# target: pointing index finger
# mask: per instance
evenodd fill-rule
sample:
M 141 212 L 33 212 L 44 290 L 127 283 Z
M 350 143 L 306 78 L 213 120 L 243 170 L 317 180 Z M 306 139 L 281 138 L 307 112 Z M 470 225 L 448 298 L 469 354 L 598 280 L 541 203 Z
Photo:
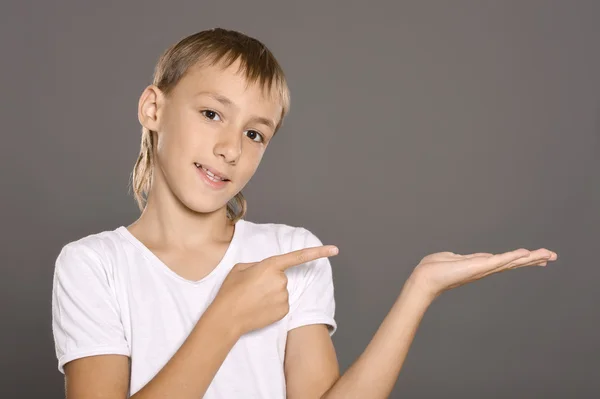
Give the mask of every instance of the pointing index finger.
M 320 246 L 307 248 L 272 257 L 269 261 L 269 266 L 281 271 L 284 271 L 291 267 L 306 263 L 318 259 L 337 255 L 339 251 L 337 247 L 332 245 Z

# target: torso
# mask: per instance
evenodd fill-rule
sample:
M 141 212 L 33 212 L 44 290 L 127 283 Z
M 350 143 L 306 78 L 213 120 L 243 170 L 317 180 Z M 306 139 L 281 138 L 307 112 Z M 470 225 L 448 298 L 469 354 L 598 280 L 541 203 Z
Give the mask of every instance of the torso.
M 70 295 L 55 298 L 53 315 L 64 315 L 54 319 L 58 355 L 60 359 L 82 357 L 94 353 L 127 353 L 131 360 L 130 396 L 134 394 L 152 379 L 180 347 L 206 309 L 211 304 L 232 267 L 238 263 L 254 263 L 271 256 L 319 244 L 307 230 L 283 225 L 261 224 L 240 221 L 236 226 L 236 233 L 227 248 L 224 244 L 212 257 L 209 250 L 183 253 L 152 251 L 123 227 L 85 238 L 71 244 L 59 265 L 61 277 L 72 291 Z M 290 311 L 284 318 L 261 329 L 246 333 L 238 340 L 219 369 L 205 395 L 206 399 L 236 398 L 285 399 L 286 387 L 284 369 L 285 348 L 289 329 L 302 325 L 319 323 L 335 326 L 333 291 L 330 266 L 326 260 L 315 264 L 297 266 L 287 270 Z M 75 315 L 81 318 L 75 326 L 67 324 Z M 200 261 L 183 261 L 197 256 Z M 80 267 L 83 258 L 90 264 Z M 106 291 L 98 291 L 99 286 L 107 287 Z M 88 311 L 83 316 L 80 311 L 82 307 Z M 68 334 L 61 333 L 65 327 L 69 330 Z M 82 332 L 79 326 L 84 326 L 88 331 Z M 102 284 L 93 283 L 97 277 Z

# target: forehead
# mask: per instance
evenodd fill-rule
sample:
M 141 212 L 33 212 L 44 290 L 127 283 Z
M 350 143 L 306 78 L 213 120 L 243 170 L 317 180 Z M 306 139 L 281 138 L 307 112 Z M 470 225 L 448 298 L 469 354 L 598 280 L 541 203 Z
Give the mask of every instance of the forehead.
M 250 81 L 246 76 L 244 70 L 240 68 L 240 64 L 238 60 L 230 66 L 226 66 L 222 63 L 214 65 L 202 64 L 197 64 L 189 68 L 173 91 L 185 96 L 194 96 L 200 93 L 204 93 L 209 92 L 229 98 L 235 104 L 241 106 L 245 106 L 253 104 L 263 107 L 272 108 L 277 112 L 281 112 L 283 104 L 275 84 L 269 88 L 265 85 L 261 85 L 259 81 Z

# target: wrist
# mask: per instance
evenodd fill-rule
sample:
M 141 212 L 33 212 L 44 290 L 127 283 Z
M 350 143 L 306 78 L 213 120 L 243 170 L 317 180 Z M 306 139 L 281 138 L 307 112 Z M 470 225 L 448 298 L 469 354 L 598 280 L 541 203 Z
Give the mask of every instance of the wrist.
M 439 294 L 432 290 L 426 280 L 418 273 L 413 272 L 406 281 L 402 290 L 402 295 L 412 298 L 415 301 L 421 303 L 426 306 L 430 305 L 439 295 Z
M 220 334 L 225 338 L 237 341 L 243 334 L 242 328 L 239 324 L 239 318 L 236 317 L 233 311 L 233 307 L 228 302 L 216 299 L 211 304 L 206 310 L 201 320 L 206 319 L 207 323 L 214 326 L 218 329 Z

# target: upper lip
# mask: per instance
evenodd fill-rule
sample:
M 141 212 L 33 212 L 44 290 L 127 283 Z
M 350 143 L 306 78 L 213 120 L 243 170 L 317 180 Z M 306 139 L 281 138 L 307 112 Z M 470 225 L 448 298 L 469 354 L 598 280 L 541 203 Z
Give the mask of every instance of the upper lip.
M 202 163 L 196 162 L 194 163 L 208 170 L 215 175 L 220 178 L 226 180 L 230 180 L 229 176 L 217 169 Z

